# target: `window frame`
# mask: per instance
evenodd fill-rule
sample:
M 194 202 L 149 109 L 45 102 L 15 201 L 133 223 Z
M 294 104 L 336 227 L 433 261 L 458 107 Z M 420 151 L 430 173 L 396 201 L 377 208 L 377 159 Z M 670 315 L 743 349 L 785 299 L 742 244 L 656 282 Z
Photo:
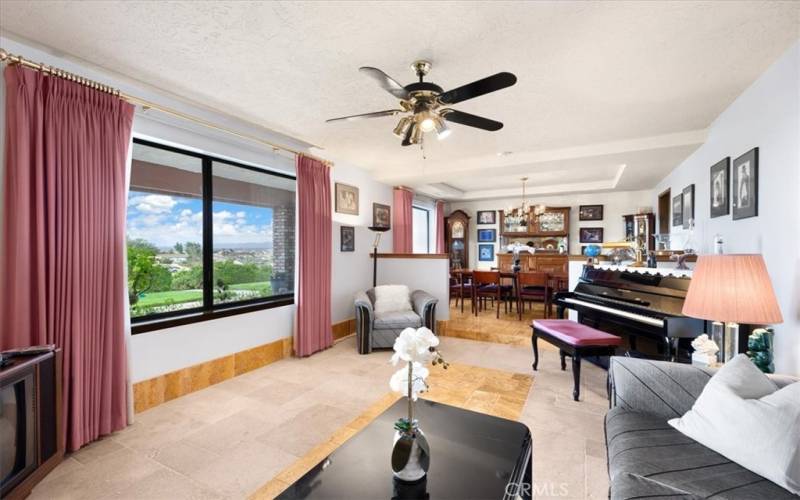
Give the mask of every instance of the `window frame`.
M 255 172 L 296 181 L 296 176 L 262 168 L 209 154 L 198 152 L 140 138 L 135 136 L 132 143 L 194 157 L 201 160 L 202 192 L 202 207 L 203 211 L 202 226 L 203 302 L 202 306 L 189 309 L 152 314 L 146 316 L 130 317 L 132 335 L 148 332 L 262 310 L 286 306 L 294 304 L 294 293 L 278 294 L 267 297 L 217 304 L 213 304 L 213 162 L 221 163 Z
M 413 211 L 415 210 L 424 211 L 426 218 L 426 253 L 420 253 L 420 255 L 429 254 L 431 253 L 431 242 L 430 231 L 431 233 L 430 216 L 431 210 L 425 207 L 417 205 L 412 205 L 412 222 L 413 220 Z M 412 233 L 412 252 L 413 250 L 413 231 Z

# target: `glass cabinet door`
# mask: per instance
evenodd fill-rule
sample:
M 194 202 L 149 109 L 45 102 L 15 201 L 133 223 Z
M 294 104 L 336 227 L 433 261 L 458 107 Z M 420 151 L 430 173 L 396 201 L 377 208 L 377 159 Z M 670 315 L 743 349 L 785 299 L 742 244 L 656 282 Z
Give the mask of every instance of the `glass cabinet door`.
M 539 232 L 542 233 L 561 233 L 566 231 L 566 213 L 559 211 L 555 211 L 551 212 L 546 212 L 540 215 L 538 220 Z

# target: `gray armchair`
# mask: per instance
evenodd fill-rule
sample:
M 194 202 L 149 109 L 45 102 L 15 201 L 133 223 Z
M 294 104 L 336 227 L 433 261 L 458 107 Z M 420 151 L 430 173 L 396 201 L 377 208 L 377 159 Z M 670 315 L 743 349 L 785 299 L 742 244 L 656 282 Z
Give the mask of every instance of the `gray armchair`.
M 355 310 L 357 346 L 359 354 L 368 354 L 375 348 L 391 348 L 400 332 L 406 328 L 418 328 L 424 326 L 435 332 L 435 311 L 438 299 L 425 291 L 419 290 L 412 292 L 410 298 L 413 310 L 409 311 L 375 314 L 374 309 L 375 298 L 374 289 L 370 289 L 365 292 L 358 292 L 355 297 Z

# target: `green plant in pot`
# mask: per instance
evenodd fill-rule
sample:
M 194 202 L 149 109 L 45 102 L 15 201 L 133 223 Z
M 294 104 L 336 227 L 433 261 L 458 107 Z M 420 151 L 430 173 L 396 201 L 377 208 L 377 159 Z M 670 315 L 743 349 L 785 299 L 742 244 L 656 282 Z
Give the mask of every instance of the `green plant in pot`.
M 748 336 L 748 349 L 746 354 L 759 369 L 765 373 L 774 373 L 773 352 L 773 332 L 771 328 L 760 328 L 755 330 Z

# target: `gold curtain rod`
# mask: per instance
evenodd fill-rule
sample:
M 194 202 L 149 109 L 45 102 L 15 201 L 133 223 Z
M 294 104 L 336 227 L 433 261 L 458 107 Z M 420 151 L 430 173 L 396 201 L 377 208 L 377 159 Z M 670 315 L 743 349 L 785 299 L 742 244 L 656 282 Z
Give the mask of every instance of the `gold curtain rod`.
M 319 161 L 332 168 L 334 163 L 304 152 L 295 150 L 291 148 L 272 143 L 257 136 L 241 132 L 219 125 L 207 120 L 131 95 L 122 92 L 118 89 L 64 70 L 42 63 L 36 63 L 21 56 L 12 54 L 0 47 L 0 63 L 13 64 L 18 64 L 24 67 L 30 68 L 45 74 L 68 80 L 117 97 L 134 105 L 140 106 L 145 110 L 152 109 L 220 131 L 268 146 L 275 152 L 281 150 L 299 156 L 305 156 Z

